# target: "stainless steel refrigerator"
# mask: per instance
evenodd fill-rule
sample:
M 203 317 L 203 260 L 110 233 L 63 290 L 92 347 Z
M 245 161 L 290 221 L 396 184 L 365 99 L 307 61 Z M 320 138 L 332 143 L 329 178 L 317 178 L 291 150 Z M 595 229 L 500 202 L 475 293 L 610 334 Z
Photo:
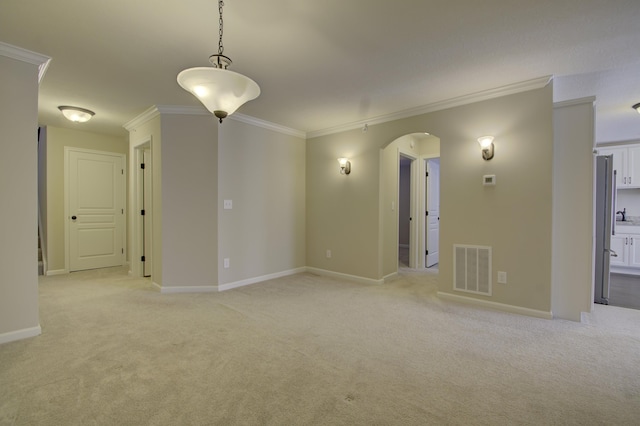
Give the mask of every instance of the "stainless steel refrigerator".
M 594 303 L 608 304 L 610 283 L 610 258 L 618 256 L 611 248 L 611 236 L 615 234 L 616 180 L 616 172 L 613 168 L 613 156 L 596 156 L 596 193 L 595 231 L 596 235 L 595 248 L 595 276 Z

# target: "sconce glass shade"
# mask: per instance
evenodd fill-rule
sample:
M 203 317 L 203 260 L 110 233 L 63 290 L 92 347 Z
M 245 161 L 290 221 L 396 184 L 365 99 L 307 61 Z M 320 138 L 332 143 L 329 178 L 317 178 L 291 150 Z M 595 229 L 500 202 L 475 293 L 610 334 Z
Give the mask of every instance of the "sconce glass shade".
M 343 174 L 350 174 L 351 165 L 349 160 L 346 158 L 338 158 L 338 161 L 340 165 L 340 173 Z
M 640 103 L 638 103 L 632 106 L 632 108 L 636 110 L 639 114 L 640 112 Z
M 58 106 L 59 109 L 67 119 L 73 122 L 86 122 L 92 118 L 95 114 L 94 112 L 84 108 L 69 106 Z
M 178 74 L 177 79 L 180 86 L 198 98 L 207 109 L 222 121 L 222 119 L 232 114 L 245 103 L 258 97 L 260 93 L 260 89 L 257 83 L 244 75 L 224 69 L 209 67 L 197 67 L 184 70 Z
M 493 158 L 494 154 L 494 147 L 493 143 L 494 137 L 492 136 L 483 136 L 477 139 L 480 145 L 482 150 L 482 158 L 485 160 L 489 160 Z

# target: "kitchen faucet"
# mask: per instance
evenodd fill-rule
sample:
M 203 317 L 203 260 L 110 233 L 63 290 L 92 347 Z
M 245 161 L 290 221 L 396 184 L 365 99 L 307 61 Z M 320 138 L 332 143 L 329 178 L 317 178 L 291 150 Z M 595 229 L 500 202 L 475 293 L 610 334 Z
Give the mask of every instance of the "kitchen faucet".
M 620 214 L 622 217 L 621 221 L 626 221 L 626 206 L 622 211 L 618 211 L 617 210 L 616 215 Z

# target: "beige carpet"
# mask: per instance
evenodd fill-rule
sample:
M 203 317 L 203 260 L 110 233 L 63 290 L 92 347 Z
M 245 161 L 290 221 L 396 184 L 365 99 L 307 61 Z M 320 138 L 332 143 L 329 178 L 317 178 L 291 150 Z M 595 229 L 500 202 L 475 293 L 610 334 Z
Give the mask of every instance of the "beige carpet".
M 550 321 L 478 309 L 439 300 L 435 295 L 438 276 L 407 271 L 395 281 L 380 286 L 357 284 L 305 273 L 216 294 L 160 295 L 147 280 L 129 278 L 122 269 L 74 273 L 67 276 L 40 277 L 42 336 L 0 346 L 0 425 L 406 425 L 599 424 L 636 425 L 640 423 L 640 311 L 602 306 L 582 324 L 556 320 Z

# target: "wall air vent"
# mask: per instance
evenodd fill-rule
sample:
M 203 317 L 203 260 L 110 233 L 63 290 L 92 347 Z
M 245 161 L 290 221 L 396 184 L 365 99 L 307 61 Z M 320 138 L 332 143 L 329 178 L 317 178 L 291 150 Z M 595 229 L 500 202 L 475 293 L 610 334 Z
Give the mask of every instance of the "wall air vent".
M 462 245 L 454 245 L 454 290 L 491 296 L 492 292 L 491 267 L 491 247 L 484 246 Z

